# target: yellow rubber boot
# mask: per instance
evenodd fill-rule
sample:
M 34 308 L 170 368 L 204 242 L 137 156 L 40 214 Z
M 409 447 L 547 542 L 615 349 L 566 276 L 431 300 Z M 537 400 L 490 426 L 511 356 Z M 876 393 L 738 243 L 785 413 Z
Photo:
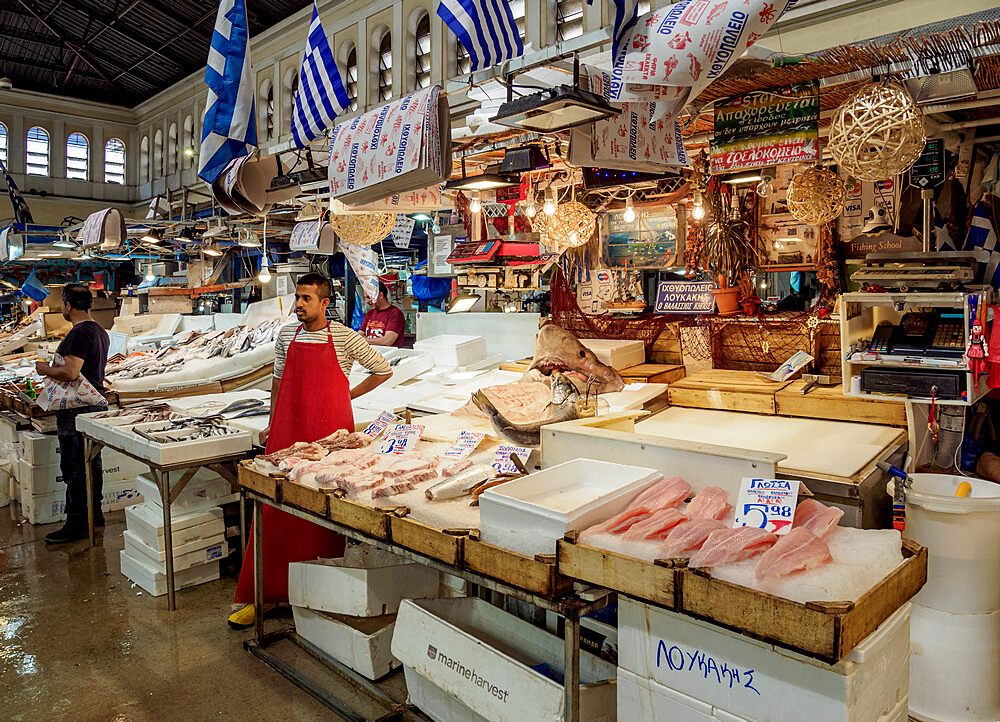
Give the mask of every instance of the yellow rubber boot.
M 234 612 L 229 616 L 228 621 L 229 626 L 234 629 L 245 629 L 253 626 L 255 619 L 255 608 L 254 604 L 248 604 Z M 276 603 L 264 604 L 263 610 L 264 616 L 276 608 Z

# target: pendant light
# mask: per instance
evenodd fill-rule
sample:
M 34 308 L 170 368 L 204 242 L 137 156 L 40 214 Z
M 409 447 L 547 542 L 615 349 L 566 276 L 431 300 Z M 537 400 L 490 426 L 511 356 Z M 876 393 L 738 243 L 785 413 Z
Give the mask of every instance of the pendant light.
M 558 205 L 553 189 L 550 187 L 546 192 L 546 199 L 543 207 L 543 211 L 547 216 L 551 216 L 555 215 Z
M 258 276 L 258 280 L 263 284 L 269 283 L 271 279 L 271 274 L 269 269 L 266 244 L 266 234 L 267 216 L 265 215 L 263 220 L 262 239 L 262 253 L 260 270 Z
M 694 200 L 692 211 L 692 216 L 696 221 L 704 218 L 706 214 L 703 201 L 702 196 L 700 191 L 695 191 Z
M 152 264 L 147 264 L 147 271 L 145 277 L 145 282 L 152 283 L 156 278 L 154 273 Z
M 625 210 L 623 216 L 623 220 L 627 223 L 633 223 L 636 218 L 636 214 L 634 209 L 632 199 L 630 195 L 626 201 Z
M 474 195 L 470 204 L 470 211 L 474 214 L 478 214 L 482 209 L 481 202 L 478 193 Z

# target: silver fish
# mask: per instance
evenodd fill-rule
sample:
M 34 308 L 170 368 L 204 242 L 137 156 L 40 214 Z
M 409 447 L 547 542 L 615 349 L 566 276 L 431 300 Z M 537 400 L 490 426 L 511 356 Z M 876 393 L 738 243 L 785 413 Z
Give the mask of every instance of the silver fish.
M 226 414 L 234 412 L 257 408 L 263 406 L 263 401 L 256 399 L 243 399 L 231 403 L 219 412 L 217 414 Z
M 270 408 L 260 407 L 262 408 L 253 408 L 237 414 L 231 418 L 235 419 L 259 416 L 266 416 L 270 414 Z
M 478 390 L 472 394 L 472 401 L 489 419 L 494 430 L 505 439 L 513 443 L 524 446 L 540 446 L 540 430 L 542 426 L 553 423 L 578 419 L 578 412 L 576 404 L 579 394 L 574 384 L 565 375 L 558 371 L 553 371 L 551 384 L 552 394 L 552 408 L 549 416 L 526 424 L 515 423 L 506 419 L 485 394 Z
M 425 490 L 425 495 L 428 500 L 435 501 L 452 499 L 471 494 L 475 491 L 476 487 L 492 478 L 496 472 L 491 466 L 484 464 L 476 464 L 431 486 Z

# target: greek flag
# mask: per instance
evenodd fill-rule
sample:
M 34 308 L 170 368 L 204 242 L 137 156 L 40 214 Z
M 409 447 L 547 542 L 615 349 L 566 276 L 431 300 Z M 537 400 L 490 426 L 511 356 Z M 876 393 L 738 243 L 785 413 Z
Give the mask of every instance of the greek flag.
M 209 88 L 204 116 L 198 176 L 211 185 L 233 159 L 250 154 L 257 146 L 257 133 L 255 115 L 254 74 L 249 52 L 249 33 L 245 0 L 221 0 L 206 67 L 205 81 Z
M 10 175 L 5 165 L 0 160 L 0 170 L 4 176 L 14 213 L 14 220 L 16 223 L 33 224 L 33 217 L 24 198 L 13 179 Z
M 291 130 L 296 147 L 304 148 L 331 126 L 335 117 L 349 107 L 350 101 L 341 79 L 334 57 L 314 2 L 312 17 L 304 57 L 299 76 L 299 84 L 294 98 Z
M 524 48 L 511 10 L 506 0 L 441 0 L 437 9 L 437 14 L 457 37 L 469 54 L 472 72 L 495 65 L 522 55 Z
M 614 12 L 613 35 L 613 57 L 616 65 L 623 56 L 619 54 L 622 44 L 626 42 L 629 33 L 636 23 L 638 16 L 638 0 L 612 0 Z M 588 0 L 588 5 L 592 5 L 594 0 Z
M 935 207 L 934 212 L 934 236 L 936 243 L 936 251 L 956 251 L 955 245 L 947 228 L 947 224 Z
M 989 209 L 984 201 L 980 201 L 975 208 L 965 243 L 965 250 L 984 249 L 990 254 L 983 277 L 983 283 L 988 283 L 996 287 L 1000 287 L 1000 248 L 998 248 L 997 237 Z

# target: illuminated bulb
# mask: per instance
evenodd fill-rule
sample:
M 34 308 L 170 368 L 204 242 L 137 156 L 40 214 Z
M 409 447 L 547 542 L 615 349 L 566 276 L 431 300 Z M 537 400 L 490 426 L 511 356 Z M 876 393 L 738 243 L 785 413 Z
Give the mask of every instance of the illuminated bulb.
M 155 276 L 153 272 L 152 265 L 147 266 L 147 272 L 145 276 L 145 280 L 150 283 L 155 280 Z
M 556 213 L 557 205 L 553 191 L 550 189 L 546 194 L 546 199 L 543 207 L 543 211 L 547 216 L 552 216 Z
M 530 200 L 527 204 L 524 211 L 526 216 L 529 218 L 533 218 L 536 214 L 537 210 L 534 200 Z
M 705 216 L 705 210 L 704 206 L 700 202 L 696 202 L 693 207 L 692 212 L 692 217 L 696 220 L 702 220 Z
M 631 223 L 635 221 L 636 215 L 633 206 L 631 197 L 626 200 L 626 206 L 623 218 L 626 223 Z
M 575 245 L 578 241 L 579 237 L 577 231 L 572 231 L 569 237 L 569 241 L 571 245 Z
M 766 289 L 767 287 L 767 283 L 765 279 L 763 282 L 762 280 L 760 285 L 761 289 Z
M 262 257 L 261 267 L 258 276 L 258 280 L 262 283 L 267 284 L 271 279 L 271 274 L 269 270 L 266 253 Z
M 475 214 L 480 212 L 482 208 L 480 200 L 478 196 L 474 196 L 472 200 L 470 206 L 470 211 Z

